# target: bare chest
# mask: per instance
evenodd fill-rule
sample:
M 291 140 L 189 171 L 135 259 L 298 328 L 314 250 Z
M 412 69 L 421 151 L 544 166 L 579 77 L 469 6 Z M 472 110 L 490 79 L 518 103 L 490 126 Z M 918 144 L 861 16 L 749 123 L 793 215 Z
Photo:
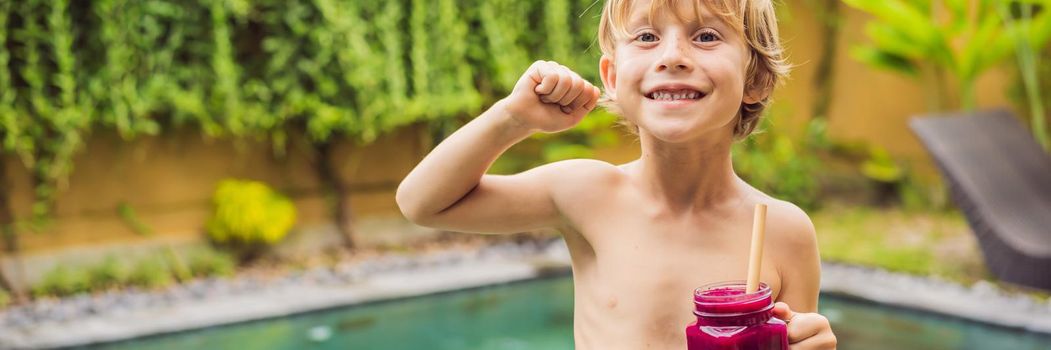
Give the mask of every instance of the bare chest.
M 613 333 L 625 339 L 614 340 L 626 344 L 636 344 L 639 348 L 684 345 L 684 328 L 695 319 L 692 313 L 692 295 L 696 288 L 710 283 L 746 279 L 751 223 L 738 217 L 690 219 L 672 219 L 640 214 L 624 213 L 620 215 L 607 215 L 589 220 L 580 225 L 578 234 L 587 244 L 570 245 L 574 260 L 575 296 L 578 334 L 594 332 L 596 337 L 603 336 L 604 341 L 615 341 L 608 336 Z M 774 260 L 764 259 L 761 280 L 771 286 L 777 296 L 781 283 Z

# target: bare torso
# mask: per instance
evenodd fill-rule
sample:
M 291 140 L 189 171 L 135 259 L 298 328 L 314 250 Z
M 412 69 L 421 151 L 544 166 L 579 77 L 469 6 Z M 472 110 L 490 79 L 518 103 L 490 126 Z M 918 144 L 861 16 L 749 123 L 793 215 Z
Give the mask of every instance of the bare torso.
M 628 174 L 621 169 L 610 165 L 590 164 L 584 172 L 595 176 L 592 180 L 565 187 L 567 191 L 558 194 L 574 199 L 562 209 L 567 225 L 561 229 L 569 247 L 573 262 L 575 293 L 574 328 L 577 349 L 668 349 L 685 348 L 685 327 L 696 319 L 692 314 L 692 292 L 696 288 L 709 283 L 745 279 L 752 224 L 752 209 L 757 201 L 771 202 L 771 217 L 783 205 L 747 186 L 747 194 L 718 207 L 685 213 L 675 213 L 647 198 L 633 185 Z M 781 278 L 778 268 L 780 255 L 775 252 L 780 233 L 775 225 L 770 225 L 761 280 L 772 287 L 776 300 L 781 290 Z

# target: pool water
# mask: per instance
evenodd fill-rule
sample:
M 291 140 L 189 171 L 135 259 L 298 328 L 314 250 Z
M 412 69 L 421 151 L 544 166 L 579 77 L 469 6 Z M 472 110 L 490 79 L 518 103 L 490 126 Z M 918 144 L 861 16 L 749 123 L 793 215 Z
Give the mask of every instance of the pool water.
M 572 281 L 562 277 L 393 301 L 316 312 L 288 317 L 86 347 L 92 349 L 425 349 L 431 350 L 534 349 L 556 350 L 573 348 L 572 315 Z M 821 295 L 821 310 L 832 322 L 842 349 L 1051 349 L 1051 336 L 995 327 L 973 322 L 827 295 Z

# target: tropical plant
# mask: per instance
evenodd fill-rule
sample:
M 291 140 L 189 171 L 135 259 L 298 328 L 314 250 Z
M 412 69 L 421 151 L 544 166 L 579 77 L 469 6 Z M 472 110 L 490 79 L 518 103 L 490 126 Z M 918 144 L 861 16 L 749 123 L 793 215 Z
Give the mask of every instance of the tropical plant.
M 1036 31 L 1051 29 L 1051 27 L 1043 27 L 1044 23 L 1034 23 L 1033 19 L 1034 13 L 1045 10 L 1051 5 L 1051 1 L 1020 1 L 1016 2 L 1008 1 L 999 2 L 997 8 L 1003 20 L 1010 30 L 1015 33 L 1012 37 L 1015 48 L 1018 69 L 1030 113 L 1030 126 L 1035 138 L 1046 150 L 1051 151 L 1051 137 L 1049 139 L 1046 120 L 1047 116 L 1044 106 L 1044 98 L 1041 93 L 1039 51 L 1045 44 L 1033 41 L 1048 37 Z M 1012 11 L 1012 4 L 1016 5 L 1017 11 Z
M 1001 62 L 1015 50 L 1016 37 L 1026 34 L 1025 46 L 1038 51 L 1051 37 L 1051 15 L 1044 11 L 1033 16 L 1030 20 L 1007 26 L 997 7 L 1004 1 L 998 0 L 945 0 L 939 1 L 917 0 L 842 0 L 847 4 L 870 14 L 875 18 L 866 24 L 865 30 L 872 43 L 854 47 L 852 53 L 854 57 L 870 65 L 900 73 L 920 80 L 928 84 L 928 106 L 933 111 L 958 108 L 970 110 L 976 106 L 975 84 L 978 77 L 990 68 Z M 958 95 L 958 99 L 952 99 L 953 91 Z

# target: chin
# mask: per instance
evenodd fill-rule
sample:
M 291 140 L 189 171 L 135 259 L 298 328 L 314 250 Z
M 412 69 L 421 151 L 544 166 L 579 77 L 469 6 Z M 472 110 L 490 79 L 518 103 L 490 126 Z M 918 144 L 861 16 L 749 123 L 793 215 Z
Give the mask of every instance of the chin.
M 639 125 L 643 129 L 652 137 L 663 142 L 675 144 L 696 141 L 702 138 L 709 138 L 719 134 L 728 127 L 728 123 L 717 123 L 706 118 L 702 119 L 696 119 L 660 118 L 663 120 L 650 120 Z M 732 136 L 728 137 L 732 140 Z M 730 132 L 732 134 L 732 127 Z
M 646 133 L 653 138 L 662 142 L 671 144 L 686 143 L 700 136 L 704 132 L 699 132 L 696 127 L 691 127 L 684 125 L 680 125 L 683 123 L 651 123 L 651 124 L 639 127 L 645 129 Z

